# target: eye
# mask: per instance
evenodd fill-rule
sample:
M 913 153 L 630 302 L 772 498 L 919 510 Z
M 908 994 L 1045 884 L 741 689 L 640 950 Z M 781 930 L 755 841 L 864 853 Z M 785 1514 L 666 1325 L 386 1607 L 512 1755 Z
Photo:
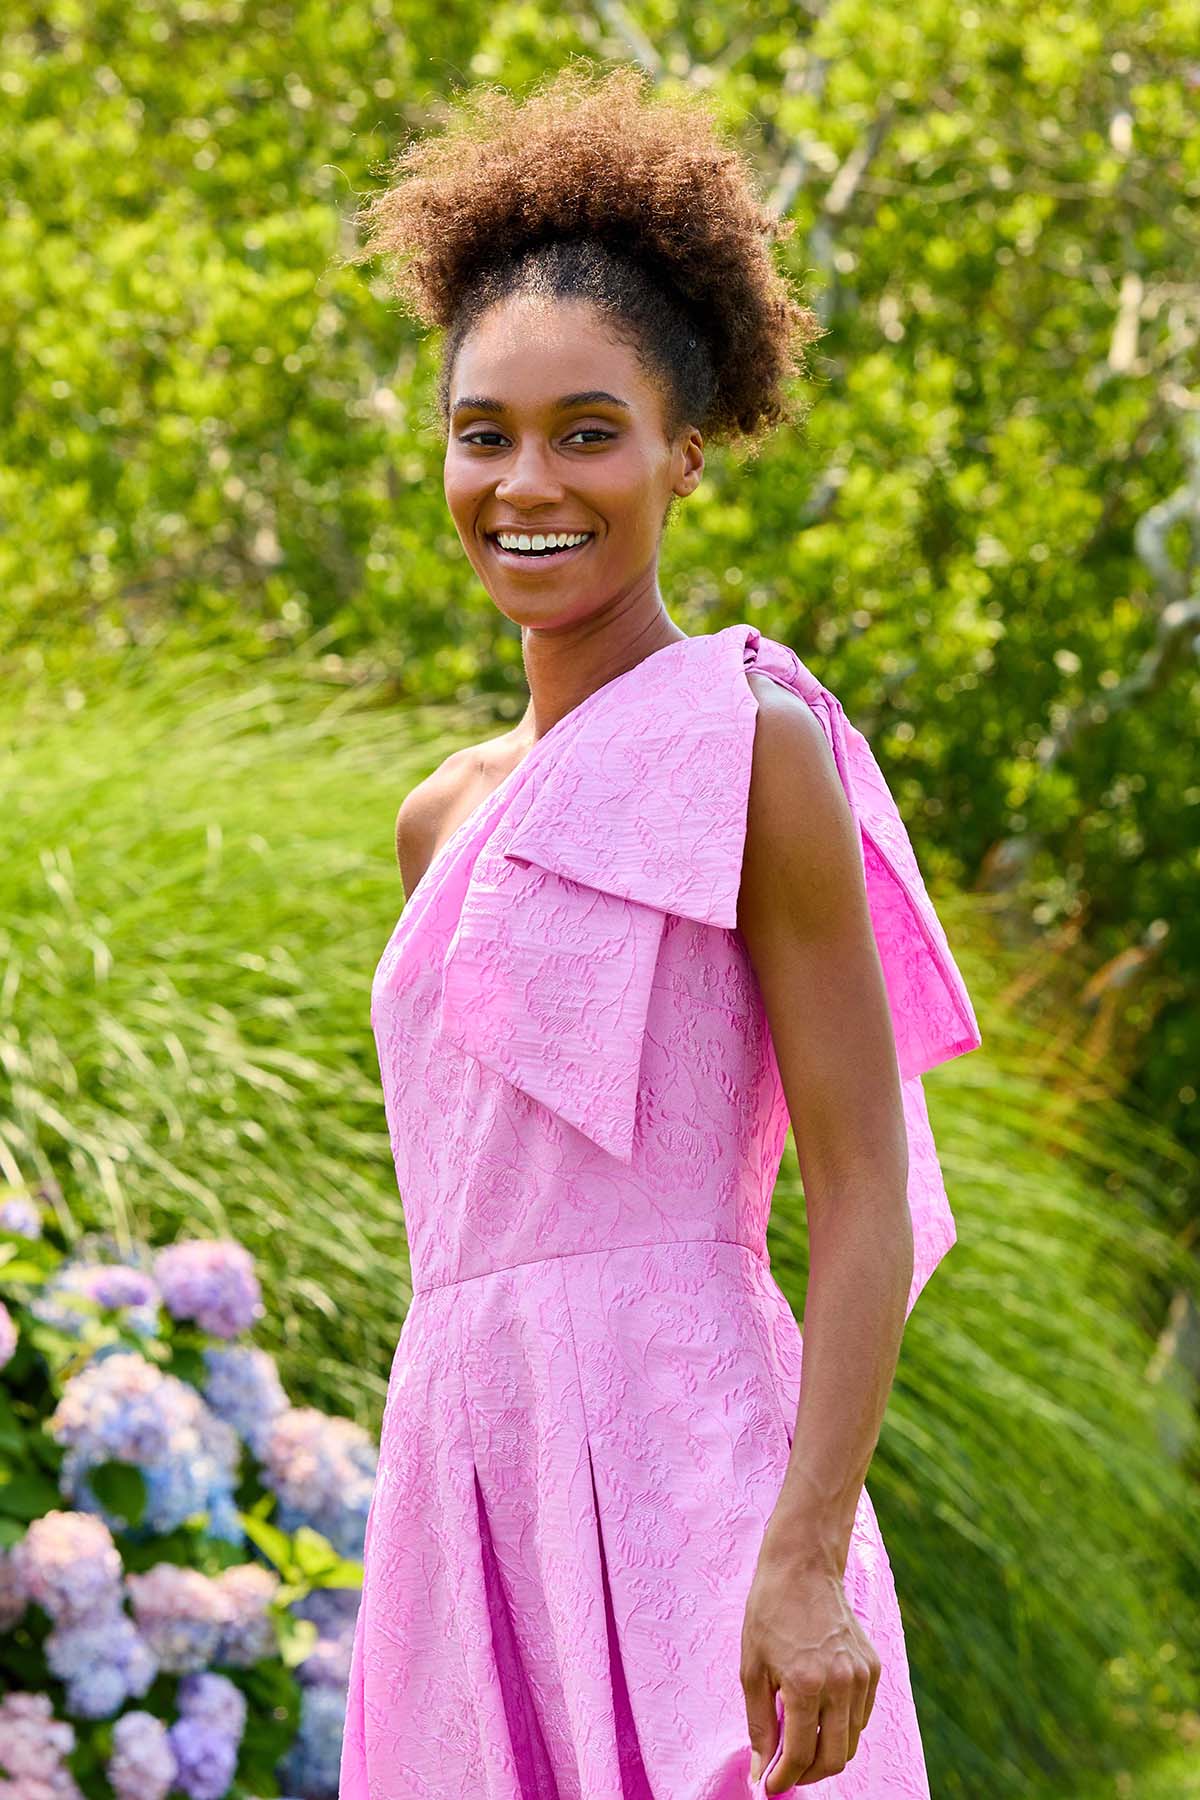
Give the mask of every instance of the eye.
M 582 436 L 605 441 L 614 437 L 615 433 L 597 428 L 576 428 L 565 441 Z M 460 441 L 465 444 L 482 444 L 484 439 L 499 439 L 504 435 L 492 430 L 482 430 L 462 436 Z M 483 447 L 494 447 L 488 444 Z

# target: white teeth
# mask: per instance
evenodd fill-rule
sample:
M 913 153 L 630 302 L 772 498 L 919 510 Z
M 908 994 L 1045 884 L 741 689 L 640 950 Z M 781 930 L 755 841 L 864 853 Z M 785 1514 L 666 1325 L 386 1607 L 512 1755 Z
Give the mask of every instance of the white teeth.
M 584 532 L 571 534 L 525 534 L 497 533 L 497 540 L 502 548 L 522 552 L 532 552 L 569 547 L 585 542 L 592 534 Z

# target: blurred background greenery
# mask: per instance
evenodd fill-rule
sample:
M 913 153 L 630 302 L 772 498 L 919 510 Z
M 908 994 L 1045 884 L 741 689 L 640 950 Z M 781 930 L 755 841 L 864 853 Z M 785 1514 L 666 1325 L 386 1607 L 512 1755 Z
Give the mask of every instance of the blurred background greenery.
M 1196 1446 L 1200 865 L 1200 542 L 1200 57 L 1193 5 L 729 5 L 338 2 L 12 0 L 0 30 L 0 1175 L 56 1184 L 77 1227 L 236 1232 L 257 1254 L 288 1388 L 376 1427 L 407 1292 L 407 1265 L 368 1018 L 370 973 L 403 902 L 391 841 L 399 800 L 452 746 L 505 728 L 526 704 L 519 636 L 477 586 L 445 510 L 432 392 L 437 350 L 389 300 L 384 272 L 347 269 L 355 208 L 409 132 L 435 129 L 442 101 L 479 79 L 521 91 L 572 55 L 641 64 L 662 87 L 700 88 L 757 166 L 764 198 L 798 227 L 776 253 L 829 329 L 813 353 L 812 413 L 747 464 L 717 451 L 664 541 L 660 583 L 673 619 L 693 633 L 745 619 L 792 645 L 868 734 L 893 788 L 979 1009 L 985 1047 L 926 1083 L 960 1238 L 912 1316 L 870 1486 L 897 1573 L 935 1796 L 1161 1800 L 1200 1792 L 1200 1542 Z M 771 1226 L 774 1266 L 800 1314 L 805 1266 L 802 1193 L 790 1147 Z

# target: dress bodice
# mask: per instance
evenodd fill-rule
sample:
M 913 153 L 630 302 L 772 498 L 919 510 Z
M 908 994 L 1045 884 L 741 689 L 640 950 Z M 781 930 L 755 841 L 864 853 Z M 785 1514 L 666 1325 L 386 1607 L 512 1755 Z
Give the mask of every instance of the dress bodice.
M 669 644 L 599 689 L 561 719 L 444 843 L 411 896 L 375 970 L 370 1005 L 416 1293 L 548 1256 L 698 1238 L 740 1244 L 763 1259 L 770 1202 L 788 1131 L 788 1109 L 757 982 L 736 921 L 757 703 L 745 671 L 755 667 L 807 701 L 825 730 L 861 834 L 868 898 L 891 1008 L 909 1139 L 915 1266 L 909 1306 L 955 1235 L 920 1088 L 923 1071 L 980 1043 L 972 1006 L 920 876 L 907 834 L 873 755 L 836 700 L 786 646 L 743 624 Z

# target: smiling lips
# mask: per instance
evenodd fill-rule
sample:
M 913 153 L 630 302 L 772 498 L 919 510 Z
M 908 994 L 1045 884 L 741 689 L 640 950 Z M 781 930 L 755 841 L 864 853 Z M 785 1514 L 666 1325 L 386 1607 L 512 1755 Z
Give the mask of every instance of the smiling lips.
M 510 532 L 506 530 L 503 535 L 530 540 L 530 548 L 526 550 L 505 549 L 499 542 L 499 532 L 490 532 L 485 534 L 494 554 L 506 565 L 527 567 L 532 565 L 569 559 L 587 547 L 593 539 L 594 534 L 587 533 L 581 542 L 569 546 L 533 548 L 535 537 L 574 536 L 581 535 L 570 531 Z

